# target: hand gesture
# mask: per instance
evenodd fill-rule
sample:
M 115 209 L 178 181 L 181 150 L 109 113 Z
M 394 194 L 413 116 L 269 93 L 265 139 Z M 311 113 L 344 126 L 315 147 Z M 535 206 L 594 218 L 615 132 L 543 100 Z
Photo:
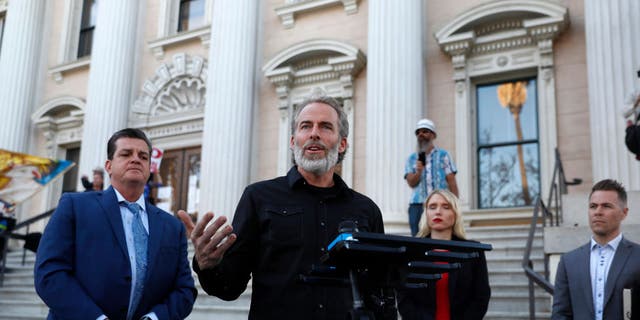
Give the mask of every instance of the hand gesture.
M 225 252 L 236 240 L 237 236 L 232 233 L 233 229 L 230 225 L 223 226 L 228 219 L 224 216 L 218 217 L 211 225 L 207 226 L 214 217 L 213 212 L 207 212 L 201 220 L 194 225 L 189 215 L 184 210 L 179 210 L 178 215 L 180 219 L 184 224 L 187 230 L 187 236 L 190 237 L 195 249 L 195 256 L 198 266 L 202 270 L 209 269 L 218 265 L 222 259 Z

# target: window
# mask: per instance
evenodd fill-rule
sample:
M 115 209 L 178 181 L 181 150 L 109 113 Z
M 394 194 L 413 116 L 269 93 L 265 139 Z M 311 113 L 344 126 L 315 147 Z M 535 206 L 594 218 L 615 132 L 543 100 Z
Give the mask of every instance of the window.
M 205 25 L 205 0 L 181 0 L 179 12 L 178 27 L 177 31 L 180 32 L 191 30 Z
M 477 86 L 476 96 L 478 113 L 477 122 L 478 195 L 480 208 L 494 208 L 532 205 L 534 200 L 540 193 L 540 166 L 538 132 L 536 78 L 528 79 Z
M 79 182 L 78 171 L 78 166 L 73 166 L 69 171 L 64 174 L 62 192 L 77 192 L 76 188 Z M 66 154 L 65 159 L 73 162 L 77 164 L 79 163 L 80 155 L 80 147 L 75 147 L 66 149 Z
M 80 58 L 91 54 L 91 50 L 96 22 L 97 14 L 97 8 L 98 0 L 83 0 L 82 14 L 78 46 L 78 50 L 77 57 Z

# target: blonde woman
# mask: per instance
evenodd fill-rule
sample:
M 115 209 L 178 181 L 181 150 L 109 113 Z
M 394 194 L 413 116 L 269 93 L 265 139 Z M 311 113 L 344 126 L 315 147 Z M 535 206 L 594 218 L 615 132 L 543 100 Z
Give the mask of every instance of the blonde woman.
M 403 320 L 463 320 L 482 319 L 487 311 L 490 295 L 490 290 L 485 256 L 482 252 L 479 258 L 462 263 L 461 268 L 451 272 L 442 274 L 442 278 L 425 288 L 398 290 L 398 308 Z M 427 198 L 425 204 L 425 211 L 420 223 L 420 229 L 417 236 L 421 237 L 444 240 L 467 241 L 464 228 L 464 224 L 456 196 L 447 190 L 434 190 Z

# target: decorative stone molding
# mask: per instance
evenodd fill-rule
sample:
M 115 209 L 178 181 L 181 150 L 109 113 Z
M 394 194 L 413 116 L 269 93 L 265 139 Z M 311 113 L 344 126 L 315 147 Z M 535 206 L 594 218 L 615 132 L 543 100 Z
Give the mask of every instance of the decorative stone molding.
M 288 29 L 293 28 L 295 21 L 295 15 L 305 12 L 318 10 L 325 7 L 338 5 L 341 4 L 344 6 L 344 11 L 349 15 L 354 14 L 358 12 L 358 0 L 285 0 L 285 4 L 275 8 L 276 13 L 280 18 L 284 27 Z
M 142 90 L 132 109 L 134 114 L 157 116 L 170 113 L 175 113 L 190 109 L 195 109 L 204 108 L 204 96 L 207 73 L 207 68 L 205 59 L 198 56 L 191 56 L 184 53 L 173 55 L 172 63 L 163 63 L 156 70 L 154 77 L 145 81 L 143 85 Z
M 435 36 L 442 50 L 452 56 L 472 52 L 472 54 L 486 54 L 533 45 L 542 40 L 553 39 L 569 25 L 567 9 L 559 5 L 550 2 L 530 0 L 507 0 L 505 1 L 494 1 L 474 8 L 462 14 L 438 31 Z
M 148 135 L 150 139 L 156 139 L 166 137 L 180 136 L 192 133 L 201 133 L 204 127 L 202 119 L 197 120 L 183 123 L 172 124 L 163 126 L 155 127 L 150 127 L 145 130 Z
M 475 155 L 470 152 L 475 144 L 473 128 L 474 98 L 475 82 L 484 79 L 491 79 L 497 74 L 508 72 L 525 76 L 532 76 L 531 70 L 537 70 L 538 84 L 538 100 L 540 163 L 542 194 L 546 194 L 549 176 L 553 167 L 554 149 L 557 145 L 557 139 L 553 50 L 553 41 L 569 24 L 568 12 L 566 8 L 552 2 L 531 0 L 505 0 L 485 3 L 461 14 L 435 33 L 435 37 L 442 51 L 451 56 L 455 85 L 456 135 L 456 158 L 461 172 L 470 172 L 466 175 L 460 175 L 458 182 L 461 194 L 473 195 L 477 194 L 473 179 Z M 475 199 L 471 198 L 464 201 L 463 208 L 467 210 L 475 207 Z
M 366 59 L 364 55 L 359 49 L 344 43 L 332 40 L 310 40 L 292 46 L 279 53 L 261 68 L 268 80 L 274 85 L 278 98 L 277 106 L 280 111 L 278 174 L 285 174 L 291 161 L 291 156 L 289 148 L 290 122 L 295 106 L 308 96 L 315 87 L 320 87 L 329 95 L 341 101 L 350 123 L 350 132 L 353 132 L 354 105 L 352 100 L 354 92 L 353 88 L 355 76 L 363 69 L 366 63 Z M 342 178 L 351 185 L 353 163 L 352 152 L 347 152 L 342 169 Z M 353 147 L 353 133 L 348 138 L 348 145 Z
M 8 4 L 8 0 L 0 0 L 0 13 L 7 11 Z
M 132 126 L 143 128 L 148 132 L 151 138 L 166 137 L 173 135 L 179 135 L 202 131 L 206 92 L 207 68 L 206 60 L 202 57 L 189 55 L 184 52 L 173 56 L 172 61 L 158 66 L 153 77 L 146 80 L 138 97 L 131 109 L 130 121 Z
M 63 96 L 48 101 L 35 111 L 31 116 L 31 120 L 42 133 L 46 141 L 47 154 L 51 157 L 56 157 L 57 149 L 62 145 L 73 143 L 80 143 L 82 136 L 82 128 L 84 115 L 85 101 L 77 97 Z
M 76 60 L 71 62 L 56 66 L 48 70 L 48 74 L 59 84 L 63 82 L 65 73 L 71 72 L 89 67 L 91 61 L 89 56 Z
M 190 41 L 199 38 L 203 47 L 208 49 L 209 45 L 211 36 L 211 25 L 205 25 L 205 26 L 189 31 L 171 35 L 148 42 L 148 46 L 158 61 L 164 58 L 164 52 L 167 47 L 179 44 Z

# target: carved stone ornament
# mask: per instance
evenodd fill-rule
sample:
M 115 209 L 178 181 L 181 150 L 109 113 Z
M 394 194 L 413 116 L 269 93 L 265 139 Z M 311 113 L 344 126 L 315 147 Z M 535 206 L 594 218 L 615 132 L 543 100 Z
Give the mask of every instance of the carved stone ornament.
M 434 35 L 442 51 L 452 56 L 463 54 L 481 55 L 534 46 L 540 42 L 554 39 L 569 25 L 568 10 L 560 5 L 551 2 L 532 0 L 506 0 L 490 2 L 473 8 L 454 19 Z
M 145 81 L 141 92 L 132 109 L 133 113 L 139 117 L 152 117 L 178 113 L 196 109 L 203 110 L 205 105 L 207 69 L 206 62 L 204 58 L 197 56 L 191 56 L 184 53 L 174 55 L 172 63 L 164 63 L 157 68 L 154 77 Z
M 343 98 L 350 98 L 353 94 L 353 79 L 365 66 L 366 58 L 360 50 L 352 46 L 333 40 L 312 40 L 297 44 L 284 50 L 273 58 L 263 67 L 263 71 L 270 82 L 274 84 L 277 89 L 278 97 L 283 100 L 290 99 L 291 89 L 298 87 L 311 86 L 322 83 L 334 83 L 339 85 L 339 91 L 331 95 Z

